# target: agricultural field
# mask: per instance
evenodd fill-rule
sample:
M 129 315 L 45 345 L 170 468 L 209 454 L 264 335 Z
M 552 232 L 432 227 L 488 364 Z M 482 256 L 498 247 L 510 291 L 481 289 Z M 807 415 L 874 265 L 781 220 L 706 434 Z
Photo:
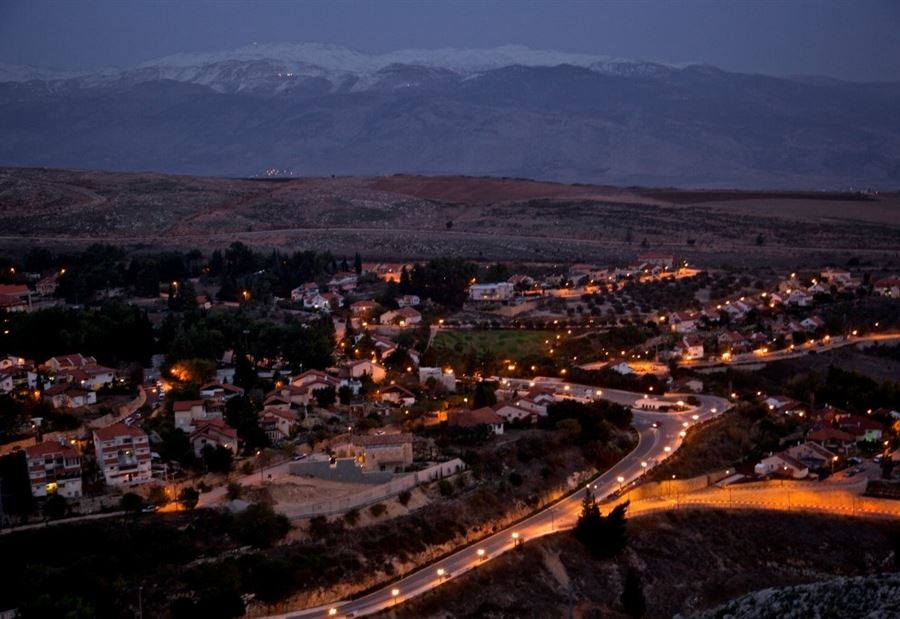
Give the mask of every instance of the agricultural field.
M 478 355 L 490 352 L 500 359 L 510 359 L 516 361 L 525 357 L 542 354 L 548 352 L 544 340 L 554 339 L 557 333 L 548 331 L 520 330 L 467 330 L 465 331 L 442 331 L 436 335 L 433 346 L 437 352 L 448 352 L 462 355 L 472 352 Z

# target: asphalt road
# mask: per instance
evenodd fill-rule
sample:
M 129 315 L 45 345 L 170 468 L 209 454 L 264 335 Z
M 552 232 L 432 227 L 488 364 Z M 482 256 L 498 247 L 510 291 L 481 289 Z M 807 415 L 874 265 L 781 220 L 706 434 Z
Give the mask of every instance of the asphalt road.
M 587 487 L 582 487 L 555 504 L 493 535 L 459 550 L 403 578 L 356 599 L 273 616 L 267 619 L 302 619 L 326 617 L 361 617 L 402 603 L 470 570 L 477 569 L 480 565 L 528 540 L 572 527 L 577 519 Z M 731 404 L 722 398 L 699 395 L 700 407 L 681 413 L 634 412 L 634 425 L 639 434 L 638 445 L 619 462 L 589 484 L 595 496 L 601 499 L 639 478 L 653 461 L 659 462 L 676 450 L 681 442 L 680 433 L 686 424 L 699 423 L 724 411 Z M 538 380 L 545 386 L 553 385 L 560 393 L 596 395 L 596 387 L 566 383 L 552 379 Z M 603 389 L 601 398 L 630 406 L 644 395 L 630 392 Z

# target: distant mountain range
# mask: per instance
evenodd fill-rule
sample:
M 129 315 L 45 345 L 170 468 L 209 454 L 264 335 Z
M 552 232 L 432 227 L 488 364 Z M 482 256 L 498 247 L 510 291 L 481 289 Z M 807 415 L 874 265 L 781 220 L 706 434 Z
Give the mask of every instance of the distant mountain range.
M 384 175 L 396 173 L 493 175 L 624 185 L 802 188 L 900 188 L 900 83 L 863 84 L 815 78 L 780 78 L 726 72 L 706 65 L 677 66 L 510 46 L 483 50 L 404 50 L 374 56 L 329 44 L 250 45 L 233 51 L 174 55 L 132 68 L 63 73 L 0 63 L 0 165 L 66 167 L 243 176 L 259 175 L 270 169 L 297 175 Z

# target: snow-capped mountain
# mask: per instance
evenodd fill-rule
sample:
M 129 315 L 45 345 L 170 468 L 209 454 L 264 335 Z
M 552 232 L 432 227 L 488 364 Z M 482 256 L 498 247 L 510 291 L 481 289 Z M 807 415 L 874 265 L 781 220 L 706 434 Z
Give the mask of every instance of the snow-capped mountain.
M 663 65 L 603 56 L 531 49 L 523 46 L 507 46 L 489 49 L 411 49 L 379 54 L 369 54 L 334 45 L 311 43 L 280 43 L 276 44 L 254 44 L 233 50 L 208 53 L 180 53 L 144 63 L 136 67 L 98 72 L 61 73 L 11 65 L 0 65 L 0 82 L 53 81 L 72 81 L 82 86 L 108 85 L 117 82 L 144 82 L 164 79 L 207 86 L 218 92 L 258 91 L 262 88 L 277 91 L 287 90 L 306 80 L 325 80 L 333 90 L 365 90 L 380 82 L 379 73 L 398 65 L 429 68 L 453 73 L 463 78 L 509 66 L 548 67 L 570 65 L 609 75 L 652 76 L 664 72 L 669 68 Z
M 173 55 L 133 67 L 69 73 L 0 64 L 0 165 L 27 165 L 250 176 L 269 168 L 289 169 L 300 175 L 421 173 L 515 176 L 578 182 L 651 185 L 810 188 L 877 187 L 894 189 L 900 185 L 900 84 L 865 84 L 732 73 L 702 64 L 672 65 L 509 46 L 490 49 L 405 50 L 371 55 L 331 44 L 255 44 L 231 51 Z

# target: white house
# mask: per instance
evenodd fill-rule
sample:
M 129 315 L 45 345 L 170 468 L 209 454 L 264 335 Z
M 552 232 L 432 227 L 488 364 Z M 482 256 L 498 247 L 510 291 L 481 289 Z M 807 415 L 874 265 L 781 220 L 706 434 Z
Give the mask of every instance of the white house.
M 386 369 L 382 366 L 368 359 L 363 359 L 358 361 L 352 362 L 347 366 L 348 371 L 351 378 L 361 378 L 365 375 L 369 375 L 374 383 L 378 383 L 384 380 L 386 376 Z
M 473 301 L 497 301 L 508 300 L 513 296 L 514 290 L 514 285 L 508 282 L 499 282 L 495 283 L 474 284 L 469 287 L 469 299 Z
M 536 423 L 539 415 L 537 412 L 520 407 L 518 405 L 506 402 L 502 402 L 492 407 L 493 411 L 506 422 L 510 423 L 516 421 L 524 421 Z
M 775 474 L 784 477 L 790 477 L 796 479 L 801 479 L 806 478 L 809 474 L 809 467 L 786 453 L 779 453 L 764 459 L 754 467 L 754 472 L 758 475 L 763 476 Z
M 473 410 L 467 410 L 453 411 L 448 414 L 448 427 L 471 428 L 486 425 L 494 435 L 502 435 L 504 432 L 504 420 L 488 406 Z
M 58 494 L 67 498 L 74 498 L 82 496 L 82 467 L 80 454 L 71 446 L 50 440 L 25 448 L 28 473 L 33 497 L 45 497 L 51 494 Z
M 448 391 L 453 392 L 456 390 L 456 378 L 452 370 L 445 371 L 441 368 L 437 367 L 419 367 L 419 382 L 423 385 L 427 384 L 429 378 L 433 378 Z
M 380 399 L 384 402 L 390 402 L 397 405 L 406 406 L 411 406 L 416 403 L 416 398 L 414 394 L 401 386 L 394 384 L 380 390 Z
M 669 316 L 669 321 L 672 331 L 679 333 L 691 333 L 697 331 L 697 318 L 694 314 L 687 312 L 674 312 Z
M 678 352 L 686 359 L 702 359 L 704 356 L 704 346 L 700 337 L 694 334 L 690 334 L 685 336 L 677 346 Z
M 96 460 L 102 471 L 107 485 L 114 486 L 131 485 L 149 482 L 152 477 L 150 447 L 147 435 L 139 428 L 120 423 L 108 427 L 95 430 L 93 434 Z
M 413 307 L 421 305 L 421 298 L 417 295 L 411 295 L 407 294 L 397 298 L 397 303 L 400 308 L 407 307 Z
M 188 434 L 189 434 L 196 428 L 199 423 L 209 420 L 216 419 L 221 419 L 221 413 L 209 411 L 204 400 L 190 400 L 188 401 L 177 401 L 173 403 L 173 410 L 176 428 Z
M 421 323 L 422 317 L 421 313 L 409 306 L 393 310 L 387 311 L 380 316 L 379 321 L 382 324 L 396 324 L 400 326 L 416 325 Z

